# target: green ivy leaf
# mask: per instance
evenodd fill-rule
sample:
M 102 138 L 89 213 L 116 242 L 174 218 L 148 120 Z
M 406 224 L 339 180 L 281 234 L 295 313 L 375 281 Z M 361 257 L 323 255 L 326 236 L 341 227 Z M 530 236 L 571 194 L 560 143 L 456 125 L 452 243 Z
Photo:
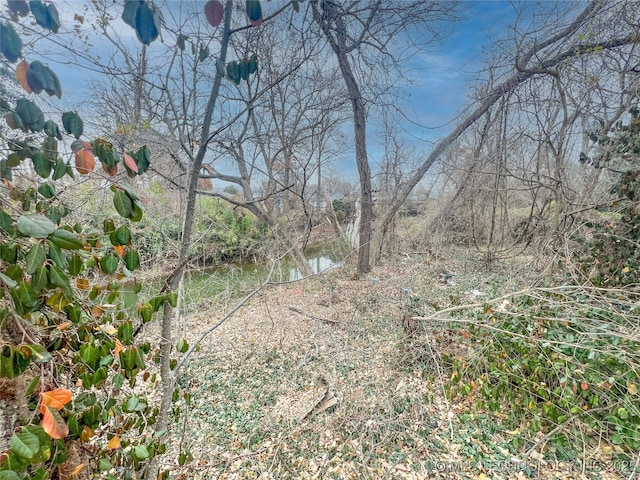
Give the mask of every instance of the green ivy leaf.
M 64 176 L 67 172 L 67 167 L 63 160 L 59 158 L 56 162 L 52 178 L 54 180 L 58 180 Z
M 69 260 L 69 264 L 68 271 L 71 276 L 76 276 L 81 273 L 84 269 L 84 263 L 82 259 L 79 254 L 74 254 Z
M 67 275 L 62 269 L 55 265 L 50 265 L 49 270 L 49 281 L 53 286 L 61 288 L 68 297 L 72 297 L 72 293 L 69 281 L 69 277 Z
M 25 126 L 35 132 L 43 130 L 45 121 L 44 119 L 44 115 L 38 106 L 33 102 L 24 98 L 20 98 L 16 103 L 15 113 L 20 117 Z
M 26 266 L 26 270 L 28 274 L 33 275 L 37 270 L 40 267 L 45 264 L 46 256 L 42 244 L 39 242 L 32 246 L 25 257 Z
M 11 24 L 0 23 L 0 50 L 5 57 L 9 62 L 14 63 L 21 57 L 22 42 L 20 37 L 16 32 Z
M 5 268 L 5 269 L 4 273 L 10 278 L 17 282 L 17 281 L 21 280 L 23 275 L 23 271 L 21 267 L 16 264 L 12 264 Z
M 50 97 L 54 95 L 61 99 L 62 91 L 60 81 L 56 74 L 47 66 L 36 60 L 31 63 L 27 71 L 26 78 L 29 85 L 34 93 L 39 94 L 44 90 Z
M 146 303 L 140 306 L 139 312 L 141 317 L 145 323 L 150 321 L 152 317 L 154 311 L 153 308 L 150 303 Z
M 63 228 L 58 228 L 49 236 L 49 240 L 60 248 L 68 250 L 77 250 L 83 248 L 84 244 L 83 241 L 78 238 L 77 235 Z
M 120 160 L 119 156 L 113 148 L 112 144 L 101 139 L 99 139 L 92 142 L 94 155 L 98 157 L 103 164 L 107 165 L 111 170 Z
M 262 18 L 262 14 L 261 5 L 259 0 L 246 0 L 246 8 L 247 14 L 250 20 L 254 22 L 259 20 Z
M 43 290 L 47 286 L 48 282 L 48 273 L 46 264 L 42 263 L 35 271 L 32 276 L 31 281 L 31 286 L 35 291 L 39 292 Z
M 1 230 L 7 233 L 11 233 L 14 228 L 13 218 L 2 209 L 0 209 L 0 230 Z
M 125 225 L 119 227 L 110 234 L 110 238 L 111 244 L 115 246 L 128 245 L 131 241 L 131 233 L 129 228 Z
M 32 159 L 33 167 L 37 174 L 43 178 L 48 178 L 50 175 L 52 170 L 52 166 L 51 162 L 44 154 L 40 152 L 33 153 Z
M 38 292 L 35 292 L 31 287 L 31 286 L 24 282 L 21 282 L 18 286 L 11 291 L 12 296 L 14 300 L 20 303 L 26 310 L 24 311 L 29 311 L 36 307 L 38 303 Z
M 10 288 L 14 288 L 17 284 L 18 283 L 6 275 L 4 273 L 0 272 L 0 281 L 6 285 Z
M 148 303 L 151 307 L 153 312 L 157 312 L 163 305 L 165 301 L 165 296 L 163 295 L 159 295 L 151 298 Z
M 189 37 L 183 34 L 179 34 L 176 41 L 177 45 L 181 51 L 184 51 L 185 49 L 185 43 L 188 38 Z
M 95 370 L 98 366 L 98 364 L 101 358 L 101 353 L 99 349 L 90 343 L 83 343 L 80 348 L 80 355 L 82 359 L 87 365 L 90 369 Z
M 140 266 L 140 261 L 138 252 L 135 250 L 128 250 L 123 257 L 123 259 L 128 270 L 133 271 Z
M 235 62 L 232 62 L 228 63 L 226 69 L 228 78 L 232 80 L 236 85 L 239 85 L 241 78 L 238 63 L 234 61 Z
M 123 190 L 117 189 L 114 194 L 114 205 L 116 209 L 121 216 L 125 218 L 129 218 L 133 212 L 133 204 L 128 194 Z
M 17 259 L 17 255 L 18 251 L 17 244 L 13 242 L 5 243 L 0 244 L 0 258 L 6 262 L 11 264 L 15 263 Z
M 51 120 L 46 120 L 44 126 L 44 131 L 49 137 L 53 137 L 54 138 L 59 136 L 60 134 L 59 128 L 57 124 Z
M 10 442 L 10 446 L 13 452 L 19 456 L 26 459 L 31 459 L 35 457 L 40 447 L 40 442 L 37 436 L 29 432 L 21 431 L 12 435 Z
M 53 358 L 52 356 L 43 345 L 34 345 L 30 344 L 25 346 L 30 350 L 30 359 L 36 363 L 43 363 L 51 361 Z
M 131 321 L 125 321 L 119 326 L 118 331 L 118 338 L 125 343 L 129 343 L 133 338 L 133 332 L 134 334 L 133 327 Z
M 176 308 L 177 306 L 178 297 L 177 293 L 172 291 L 173 292 L 171 292 L 167 294 L 167 300 L 171 306 L 171 307 Z
M 19 166 L 22 159 L 18 153 L 14 152 L 14 153 L 9 154 L 6 159 L 6 166 L 10 168 L 13 168 Z
M 114 273 L 117 269 L 119 263 L 119 259 L 118 255 L 114 252 L 109 252 L 100 259 L 100 265 L 103 272 L 108 275 Z
M 79 306 L 75 305 L 69 305 L 65 307 L 65 312 L 70 321 L 77 324 L 78 323 L 82 320 L 82 310 Z
M 74 112 L 68 112 L 63 113 L 62 118 L 63 125 L 66 132 L 72 135 L 77 139 L 82 135 L 83 131 L 83 123 L 81 118 Z
M 49 182 L 41 184 L 38 188 L 38 193 L 44 197 L 44 198 L 49 199 L 53 198 L 56 194 L 54 186 L 50 183 L 47 183 Z
M 184 339 L 180 339 L 177 343 L 176 347 L 179 352 L 182 353 L 188 352 L 187 351 L 189 347 L 188 342 Z
M 199 50 L 199 61 L 202 62 L 208 58 L 209 54 L 209 48 L 205 46 L 203 47 L 201 46 Z
M 39 214 L 29 214 L 20 216 L 17 221 L 17 227 L 20 232 L 21 233 L 26 236 L 36 238 L 46 238 L 55 231 L 55 224 L 49 219 L 43 215 Z
M 142 146 L 135 152 L 128 152 L 129 154 L 134 160 L 138 168 L 138 175 L 139 175 L 147 171 L 150 165 L 150 151 L 146 146 Z
M 136 445 L 134 448 L 134 456 L 139 460 L 144 460 L 148 458 L 149 457 L 149 453 L 147 449 L 144 445 Z
M 59 246 L 49 240 L 48 243 L 48 256 L 52 261 L 56 265 L 64 269 L 68 269 L 68 264 L 67 260 L 65 256 L 62 252 Z
M 249 59 L 247 63 L 249 74 L 252 74 L 256 72 L 258 67 L 258 63 L 257 58 L 258 57 L 254 56 L 250 59 Z
M 42 151 L 46 158 L 51 162 L 55 162 L 58 157 L 58 144 L 57 140 L 53 137 L 47 136 L 43 142 L 42 147 Z M 48 167 L 51 169 L 51 166 Z
M 115 222 L 110 218 L 103 221 L 103 231 L 105 234 L 109 234 L 113 232 L 115 229 Z
M 134 222 L 138 222 L 142 219 L 143 215 L 143 210 L 139 203 L 139 201 L 135 201 L 133 205 L 133 211 L 130 216 L 129 219 Z

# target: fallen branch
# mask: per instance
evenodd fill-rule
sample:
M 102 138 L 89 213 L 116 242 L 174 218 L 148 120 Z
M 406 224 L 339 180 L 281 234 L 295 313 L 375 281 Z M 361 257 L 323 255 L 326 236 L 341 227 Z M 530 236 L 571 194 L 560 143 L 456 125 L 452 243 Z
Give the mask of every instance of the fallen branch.
M 241 300 L 225 315 L 215 324 L 203 332 L 179 360 L 174 370 L 174 374 L 176 376 L 181 367 L 185 364 L 189 357 L 202 341 L 207 336 L 230 318 L 255 295 L 259 292 L 263 290 L 266 285 L 268 285 L 275 268 L 276 262 L 274 261 L 265 281 L 260 284 L 260 285 Z
M 332 325 L 334 326 L 339 324 L 339 322 L 337 321 L 332 320 L 320 317 L 314 315 L 308 314 L 295 307 L 293 307 L 289 306 L 288 308 L 292 311 L 299 314 L 307 317 L 313 320 L 323 322 L 327 324 Z
M 322 374 L 319 379 L 326 389 L 324 395 L 320 401 L 300 420 L 304 422 L 312 416 L 321 413 L 338 404 L 338 400 L 335 396 L 331 389 L 331 383 L 330 379 L 327 374 Z

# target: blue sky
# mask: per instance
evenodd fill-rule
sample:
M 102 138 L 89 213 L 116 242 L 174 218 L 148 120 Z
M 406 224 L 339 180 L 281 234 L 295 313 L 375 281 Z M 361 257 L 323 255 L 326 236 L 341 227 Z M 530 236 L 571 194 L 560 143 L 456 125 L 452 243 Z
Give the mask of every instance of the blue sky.
M 491 51 L 493 39 L 503 36 L 507 27 L 513 20 L 515 14 L 510 2 L 502 1 L 485 1 L 473 2 L 463 2 L 462 19 L 451 26 L 451 32 L 446 38 L 441 48 L 435 47 L 432 52 L 417 55 L 411 70 L 417 83 L 411 102 L 416 112 L 416 119 L 430 128 L 442 125 L 451 120 L 466 101 L 469 83 L 476 78 L 482 67 L 483 49 Z
M 468 97 L 472 83 L 482 75 L 483 59 L 493 48 L 495 39 L 503 38 L 508 27 L 515 20 L 515 11 L 511 2 L 499 0 L 464 1 L 460 20 L 449 26 L 450 30 L 441 45 L 434 46 L 430 51 L 416 55 L 407 66 L 408 75 L 414 83 L 402 108 L 406 116 L 424 129 L 405 121 L 406 142 L 425 155 L 429 153 L 434 142 L 448 134 L 456 125 L 456 119 L 464 107 L 468 106 Z M 369 156 L 373 167 L 383 154 L 375 141 L 380 132 L 375 118 L 370 118 L 369 127 Z M 357 174 L 356 166 L 345 158 L 344 164 L 349 166 L 348 174 L 354 178 Z
M 410 135 L 408 141 L 427 154 L 431 147 L 430 143 L 447 134 L 455 125 L 455 116 L 467 102 L 470 82 L 477 77 L 482 65 L 481 60 L 483 49 L 491 50 L 492 39 L 504 36 L 505 27 L 514 19 L 514 11 L 511 2 L 499 0 L 463 1 L 462 18 L 450 27 L 450 32 L 441 46 L 434 46 L 431 51 L 415 55 L 407 65 L 408 75 L 414 83 L 410 88 L 410 93 L 402 107 L 408 117 L 427 128 L 421 129 L 406 122 L 405 127 Z M 86 83 L 93 75 L 68 66 L 56 66 L 52 65 L 61 78 L 65 94 L 62 102 L 65 108 L 73 108 L 78 100 L 78 92 L 87 92 Z M 71 27 L 74 13 L 82 14 L 86 4 L 76 0 L 60 3 L 61 20 Z M 372 166 L 380 157 L 378 128 L 375 118 L 369 120 L 369 149 Z M 355 178 L 356 172 L 352 154 L 347 146 L 344 158 L 339 162 L 341 171 Z M 134 31 L 123 24 L 123 35 L 134 37 Z

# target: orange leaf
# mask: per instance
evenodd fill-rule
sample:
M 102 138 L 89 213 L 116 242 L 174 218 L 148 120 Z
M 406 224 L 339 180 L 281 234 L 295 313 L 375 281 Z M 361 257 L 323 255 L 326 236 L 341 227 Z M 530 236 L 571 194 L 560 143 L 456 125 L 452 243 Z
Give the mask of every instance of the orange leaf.
M 86 442 L 93 437 L 95 433 L 94 432 L 91 428 L 85 425 L 82 430 L 80 434 L 80 439 L 82 442 Z
M 89 142 L 85 141 L 81 141 L 85 149 L 91 152 L 93 151 L 93 145 Z
M 72 323 L 69 321 L 65 321 L 57 325 L 56 329 L 60 330 L 61 331 L 68 329 L 71 325 Z
M 44 413 L 42 421 L 42 427 L 47 434 L 52 438 L 57 439 L 64 439 L 69 433 L 68 427 L 61 416 L 58 411 L 48 406 L 44 406 Z
M 27 73 L 29 69 L 29 63 L 24 59 L 17 67 L 15 72 L 16 78 L 18 82 L 28 94 L 32 94 L 32 90 L 28 83 L 27 78 Z
M 115 341 L 116 346 L 115 347 L 113 353 L 114 357 L 118 357 L 120 352 L 125 350 L 125 347 L 121 344 L 120 340 L 116 338 Z
M 75 154 L 75 163 L 78 173 L 85 175 L 94 170 L 95 166 L 95 159 L 93 155 L 90 151 L 86 149 L 82 149 Z
M 89 290 L 89 283 L 88 279 L 82 278 L 77 278 L 76 281 L 76 285 L 79 290 Z
M 69 390 L 61 388 L 53 390 L 41 393 L 42 398 L 41 403 L 44 406 L 50 407 L 56 410 L 59 410 L 72 400 L 72 392 Z
M 124 254 L 124 246 L 120 245 L 118 246 L 113 246 L 113 248 L 118 254 L 118 255 L 122 257 Z
M 99 319 L 105 312 L 105 310 L 101 307 L 97 305 L 96 305 L 91 308 L 91 313 L 94 318 Z
M 138 173 L 138 167 L 135 161 L 131 156 L 126 153 L 123 153 L 124 164 L 125 164 L 127 168 L 136 173 Z
M 107 445 L 108 449 L 114 450 L 120 448 L 121 444 L 119 436 L 115 435 L 117 436 L 112 437 L 109 441 Z

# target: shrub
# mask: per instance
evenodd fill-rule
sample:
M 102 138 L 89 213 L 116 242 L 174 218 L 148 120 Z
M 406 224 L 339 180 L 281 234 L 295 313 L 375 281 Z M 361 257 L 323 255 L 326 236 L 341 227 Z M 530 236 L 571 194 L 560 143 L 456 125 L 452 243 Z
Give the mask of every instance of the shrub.
M 640 338 L 636 335 L 640 321 L 637 304 L 639 299 L 637 293 L 570 287 L 557 287 L 515 296 L 497 307 L 487 305 L 476 313 L 472 323 L 458 324 L 473 347 L 473 357 L 459 355 L 450 359 L 453 370 L 447 390 L 450 397 L 470 396 L 479 408 L 507 414 L 505 421 L 510 430 L 520 429 L 522 436 L 514 436 L 512 441 L 519 447 L 524 441 L 533 442 L 539 432 L 554 433 L 549 440 L 552 446 L 579 453 L 586 438 L 592 435 L 631 451 L 640 449 Z

